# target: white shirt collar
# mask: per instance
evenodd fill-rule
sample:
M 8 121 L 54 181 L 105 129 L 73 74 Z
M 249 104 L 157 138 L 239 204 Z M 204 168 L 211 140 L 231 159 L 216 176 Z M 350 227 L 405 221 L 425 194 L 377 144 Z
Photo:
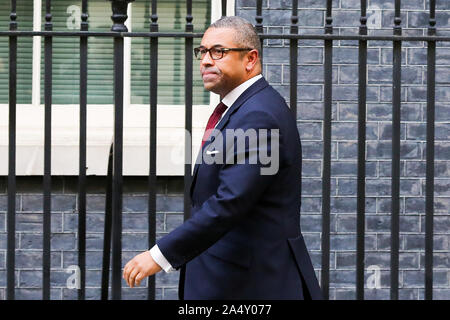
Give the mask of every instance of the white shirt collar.
M 262 74 L 259 74 L 249 79 L 238 86 L 228 93 L 222 100 L 223 103 L 228 107 L 223 115 L 225 114 L 232 105 L 238 98 L 242 93 L 258 80 L 262 78 Z
M 242 93 L 258 80 L 262 78 L 262 74 L 259 74 L 249 79 L 238 86 L 228 93 L 222 100 L 222 101 L 227 107 L 227 108 L 216 125 L 216 127 L 223 118 L 228 111 L 232 105 L 239 97 Z

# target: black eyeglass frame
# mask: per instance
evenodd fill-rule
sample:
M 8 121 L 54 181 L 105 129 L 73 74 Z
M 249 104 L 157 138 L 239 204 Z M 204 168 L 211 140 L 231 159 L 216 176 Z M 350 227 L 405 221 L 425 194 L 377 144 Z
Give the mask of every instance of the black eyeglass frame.
M 207 49 L 203 47 L 196 47 L 198 48 L 194 48 L 194 56 L 195 56 L 197 60 L 202 60 L 207 53 L 209 52 L 210 56 L 213 60 L 219 60 L 223 58 L 225 52 L 234 51 L 249 51 L 254 49 L 252 48 L 230 48 L 216 47 L 212 47 L 209 49 Z M 216 50 L 221 53 L 221 54 L 219 58 L 215 58 L 211 52 L 211 50 Z M 201 52 L 201 50 L 205 51 L 203 55 Z

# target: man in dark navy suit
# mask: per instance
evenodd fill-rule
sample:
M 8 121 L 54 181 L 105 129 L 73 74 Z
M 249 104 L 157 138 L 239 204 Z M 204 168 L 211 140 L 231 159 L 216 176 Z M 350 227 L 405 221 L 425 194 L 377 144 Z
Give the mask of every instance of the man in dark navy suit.
M 204 34 L 200 46 L 193 51 L 200 62 L 200 67 L 205 89 L 220 95 L 221 101 L 209 119 L 202 142 L 202 146 L 194 168 L 191 190 L 192 209 L 190 217 L 180 226 L 158 241 L 153 248 L 136 256 L 125 265 L 123 276 L 129 286 L 139 285 L 143 278 L 154 274 L 163 269 L 167 272 L 181 269 L 179 293 L 180 299 L 322 299 L 322 295 L 300 228 L 301 174 L 301 146 L 296 121 L 282 96 L 270 86 L 261 74 L 260 41 L 252 25 L 240 17 L 224 17 L 211 25 Z

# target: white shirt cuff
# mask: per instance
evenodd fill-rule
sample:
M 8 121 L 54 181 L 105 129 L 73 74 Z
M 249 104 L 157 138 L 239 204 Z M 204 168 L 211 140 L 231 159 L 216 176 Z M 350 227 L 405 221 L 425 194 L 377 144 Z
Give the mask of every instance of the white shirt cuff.
M 149 252 L 153 259 L 166 273 L 170 272 L 175 271 L 175 270 L 167 260 L 162 253 L 157 245 L 155 244 L 149 251 Z

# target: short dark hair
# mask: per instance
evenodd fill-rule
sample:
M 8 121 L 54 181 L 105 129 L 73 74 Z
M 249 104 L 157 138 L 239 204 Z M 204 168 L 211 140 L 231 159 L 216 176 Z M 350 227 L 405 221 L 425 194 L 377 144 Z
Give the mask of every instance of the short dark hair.
M 258 52 L 258 57 L 262 56 L 261 55 L 261 44 L 260 39 L 258 35 L 254 26 L 250 22 L 243 18 L 236 16 L 227 16 L 219 19 L 211 24 L 209 28 L 228 28 L 236 30 L 233 36 L 234 40 L 239 46 L 249 48 L 255 48 Z M 246 53 L 244 52 L 242 56 Z

